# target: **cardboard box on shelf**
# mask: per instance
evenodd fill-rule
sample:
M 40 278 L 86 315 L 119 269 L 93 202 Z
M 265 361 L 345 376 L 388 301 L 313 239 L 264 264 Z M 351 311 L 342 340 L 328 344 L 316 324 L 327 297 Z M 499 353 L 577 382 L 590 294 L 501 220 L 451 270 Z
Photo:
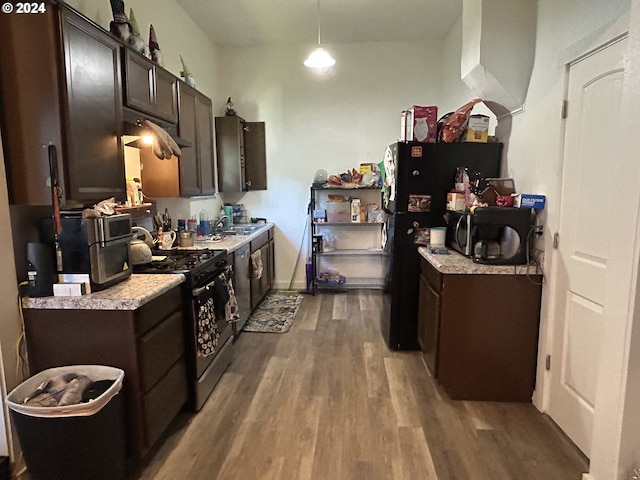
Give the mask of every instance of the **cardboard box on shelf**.
M 447 192 L 447 210 L 454 211 L 459 211 L 464 212 L 466 208 L 465 198 L 465 194 L 462 192 Z
M 361 204 L 360 199 L 354 197 L 351 201 L 351 222 L 354 223 L 360 223 L 360 208 Z
M 545 195 L 525 194 L 517 194 L 515 200 L 515 206 L 521 208 L 540 209 L 544 209 L 546 203 L 546 199 Z
M 438 111 L 437 106 L 419 106 L 415 105 L 407 112 L 407 139 L 411 141 L 416 141 L 424 143 L 436 143 L 437 134 Z
M 313 219 L 314 223 L 323 223 L 327 221 L 326 210 L 322 209 L 314 209 L 313 214 Z
M 467 130 L 465 138 L 465 142 L 471 142 L 486 143 L 488 138 L 489 121 L 491 121 L 487 115 L 476 114 L 469 117 Z
M 350 222 L 350 215 L 351 211 L 349 202 L 329 202 L 326 204 L 327 222 L 332 223 L 346 223 Z
M 407 141 L 408 125 L 407 123 L 409 114 L 407 110 L 401 112 L 400 119 L 401 120 L 400 125 L 400 133 L 399 140 L 403 142 Z

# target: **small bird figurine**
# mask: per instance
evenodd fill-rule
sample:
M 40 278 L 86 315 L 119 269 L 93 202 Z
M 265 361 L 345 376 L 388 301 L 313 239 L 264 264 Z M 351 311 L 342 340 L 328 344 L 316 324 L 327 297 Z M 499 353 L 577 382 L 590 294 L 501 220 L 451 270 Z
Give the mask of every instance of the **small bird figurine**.
M 192 88 L 196 88 L 195 81 L 195 80 L 192 74 L 189 70 L 182 56 L 180 54 L 180 58 L 182 65 L 182 70 L 180 73 L 181 77 L 183 77 L 186 84 L 192 87 Z
M 234 105 L 231 99 L 231 97 L 229 97 L 226 103 L 225 110 L 225 116 L 232 116 L 236 115 L 236 112 L 232 105 Z
M 134 12 L 132 8 L 130 8 L 129 18 L 129 22 L 131 27 L 131 40 L 129 45 L 132 49 L 138 53 L 147 57 L 150 57 L 149 49 L 145 42 L 140 33 L 139 27 L 135 17 Z
M 151 56 L 152 61 L 161 66 L 162 66 L 163 62 L 162 55 L 157 39 L 155 31 L 151 23 L 149 33 L 149 48 Z
M 132 29 L 127 16 L 124 11 L 124 0 L 110 0 L 111 7 L 113 15 L 113 21 L 110 22 L 110 33 L 114 36 L 122 41 L 125 45 L 129 45 L 131 41 L 131 31 Z

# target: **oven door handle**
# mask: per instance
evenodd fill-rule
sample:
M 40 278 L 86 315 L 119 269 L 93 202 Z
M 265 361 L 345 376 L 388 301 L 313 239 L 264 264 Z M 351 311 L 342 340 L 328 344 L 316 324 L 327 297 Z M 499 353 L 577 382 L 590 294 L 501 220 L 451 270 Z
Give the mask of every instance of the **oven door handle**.
M 197 288 L 193 290 L 192 291 L 192 296 L 197 299 L 204 291 L 208 289 L 212 289 L 215 284 L 215 280 L 213 280 L 209 282 L 209 283 L 202 287 Z

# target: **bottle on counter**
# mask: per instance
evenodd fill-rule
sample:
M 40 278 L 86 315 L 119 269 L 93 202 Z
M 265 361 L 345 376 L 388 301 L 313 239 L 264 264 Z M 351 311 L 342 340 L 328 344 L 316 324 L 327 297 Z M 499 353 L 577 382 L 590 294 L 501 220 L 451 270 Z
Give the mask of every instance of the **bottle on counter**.
M 187 230 L 190 232 L 197 233 L 198 229 L 198 223 L 194 215 L 191 218 L 187 220 Z
M 205 236 L 210 235 L 211 233 L 211 223 L 207 213 L 204 209 L 200 211 L 199 234 Z

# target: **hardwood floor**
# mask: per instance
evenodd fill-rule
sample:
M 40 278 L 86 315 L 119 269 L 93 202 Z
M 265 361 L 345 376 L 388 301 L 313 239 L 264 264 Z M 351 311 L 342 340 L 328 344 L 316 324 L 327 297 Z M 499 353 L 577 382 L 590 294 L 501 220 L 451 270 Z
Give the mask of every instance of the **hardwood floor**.
M 363 290 L 306 297 L 291 330 L 287 334 L 242 333 L 237 341 L 232 364 L 199 414 L 182 414 L 135 477 L 141 480 L 238 480 L 242 479 L 305 480 L 401 480 L 434 479 L 527 480 L 578 480 L 587 469 L 586 461 L 546 417 L 529 404 L 451 401 L 440 391 L 425 369 L 420 353 L 389 351 L 379 331 L 380 292 Z

